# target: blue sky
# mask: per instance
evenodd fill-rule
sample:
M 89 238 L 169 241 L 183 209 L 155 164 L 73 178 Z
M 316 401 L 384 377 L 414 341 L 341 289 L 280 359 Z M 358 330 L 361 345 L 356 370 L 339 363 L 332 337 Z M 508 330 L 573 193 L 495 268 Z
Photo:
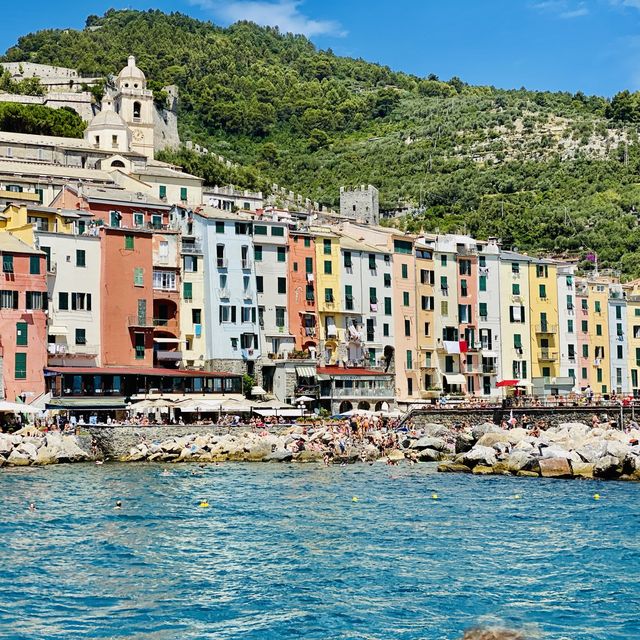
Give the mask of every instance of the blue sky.
M 221 24 L 228 24 L 239 19 L 250 19 L 263 24 L 277 24 L 285 30 L 305 33 L 321 48 L 331 47 L 337 54 L 359 57 L 423 76 L 433 72 L 445 80 L 455 75 L 472 84 L 491 84 L 501 87 L 577 91 L 610 96 L 623 89 L 640 90 L 640 0 L 393 0 L 203 0 L 86 0 L 81 3 L 46 0 L 24 0 L 3 6 L 3 21 L 0 31 L 0 50 L 4 51 L 26 30 L 60 27 L 81 28 L 88 13 L 102 14 L 108 8 L 156 8 L 168 11 L 178 11 Z

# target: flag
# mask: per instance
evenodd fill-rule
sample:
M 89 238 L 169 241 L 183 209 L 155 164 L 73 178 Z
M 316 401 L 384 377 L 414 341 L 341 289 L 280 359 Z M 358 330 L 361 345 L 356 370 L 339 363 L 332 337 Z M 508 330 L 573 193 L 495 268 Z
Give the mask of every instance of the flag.
M 586 259 L 587 261 L 595 263 L 597 259 L 597 255 L 593 252 L 589 252 L 586 256 Z

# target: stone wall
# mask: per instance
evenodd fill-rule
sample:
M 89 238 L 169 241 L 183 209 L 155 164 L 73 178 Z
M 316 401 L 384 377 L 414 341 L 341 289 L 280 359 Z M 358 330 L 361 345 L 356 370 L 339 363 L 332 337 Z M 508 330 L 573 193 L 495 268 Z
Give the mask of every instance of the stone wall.
M 437 409 L 430 410 L 414 409 L 410 415 L 411 424 L 418 429 L 429 423 L 441 424 L 449 427 L 462 423 L 472 426 L 488 422 L 494 422 L 494 415 L 498 422 L 501 418 L 509 419 L 512 409 L 466 409 L 449 409 L 445 410 Z M 548 408 L 540 407 L 538 408 L 513 408 L 513 416 L 518 419 L 525 414 L 533 420 L 544 420 L 547 425 L 556 426 L 561 423 L 580 422 L 590 425 L 594 414 L 602 421 L 605 414 L 611 420 L 620 420 L 620 407 L 580 407 Z M 629 407 L 623 410 L 625 424 L 636 417 L 635 410 Z M 640 421 L 640 409 L 636 418 Z

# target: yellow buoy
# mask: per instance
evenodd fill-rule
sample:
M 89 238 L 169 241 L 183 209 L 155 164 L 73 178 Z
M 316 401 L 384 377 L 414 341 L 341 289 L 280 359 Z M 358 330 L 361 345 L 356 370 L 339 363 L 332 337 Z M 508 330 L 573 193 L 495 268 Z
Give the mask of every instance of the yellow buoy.
M 353 496 L 352 499 L 353 502 L 358 502 L 359 500 L 360 499 L 356 496 Z
M 593 496 L 595 500 L 599 500 L 600 499 L 600 495 L 597 493 L 595 494 L 593 495 L 595 496 Z
M 208 502 L 206 500 L 202 500 L 199 505 L 200 508 L 207 508 L 210 506 Z
M 432 492 L 431 498 L 435 500 L 439 499 L 438 498 L 438 494 L 434 492 L 433 494 Z
M 520 499 L 521 497 L 519 494 L 515 494 L 514 497 L 514 499 Z

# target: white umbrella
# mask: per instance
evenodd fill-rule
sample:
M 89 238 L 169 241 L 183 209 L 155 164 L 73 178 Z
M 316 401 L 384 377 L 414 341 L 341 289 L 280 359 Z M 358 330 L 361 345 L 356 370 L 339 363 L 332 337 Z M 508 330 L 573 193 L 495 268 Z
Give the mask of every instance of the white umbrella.
M 39 414 L 41 411 L 41 409 L 35 408 L 28 404 L 17 403 L 5 401 L 0 401 L 0 412 L 9 412 L 27 414 Z
M 302 403 L 313 402 L 314 398 L 307 396 L 303 395 L 295 399 L 296 404 L 297 403 Z
M 174 405 L 175 408 L 179 408 L 183 413 L 210 412 L 218 411 L 220 409 L 222 402 L 217 400 L 197 398 L 190 398 Z

